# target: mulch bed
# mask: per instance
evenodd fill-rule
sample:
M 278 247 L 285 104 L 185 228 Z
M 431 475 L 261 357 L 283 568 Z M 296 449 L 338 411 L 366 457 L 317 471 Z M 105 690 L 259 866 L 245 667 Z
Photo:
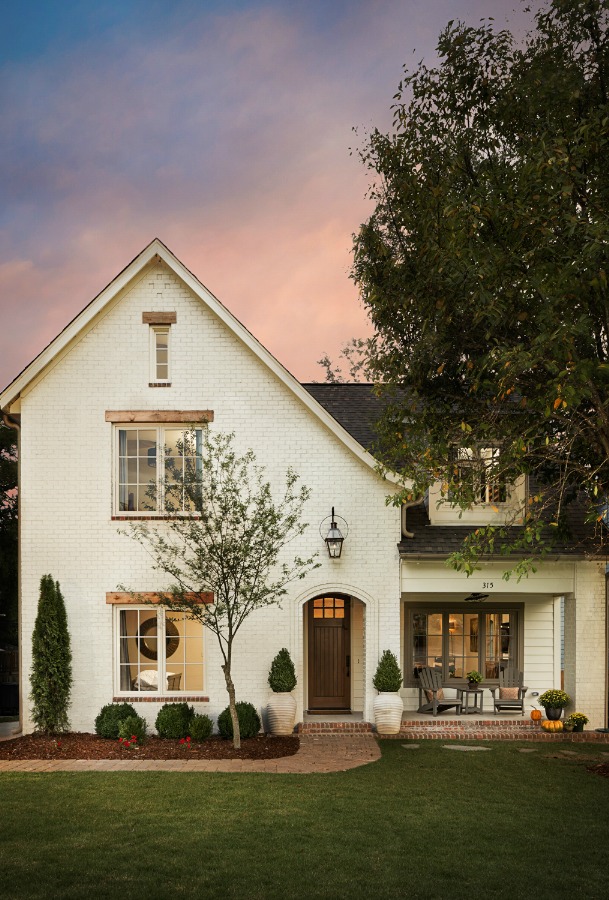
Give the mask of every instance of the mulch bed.
M 182 743 L 178 740 L 163 739 L 155 736 L 149 737 L 143 745 L 125 747 L 116 740 L 106 739 L 90 733 L 68 733 L 54 737 L 32 734 L 0 742 L 0 760 L 110 759 L 167 760 L 187 758 L 201 760 L 234 759 L 270 759 L 293 755 L 299 750 L 299 739 L 295 737 L 283 737 L 259 736 L 241 741 L 241 750 L 235 750 L 231 741 L 213 737 L 201 743 Z

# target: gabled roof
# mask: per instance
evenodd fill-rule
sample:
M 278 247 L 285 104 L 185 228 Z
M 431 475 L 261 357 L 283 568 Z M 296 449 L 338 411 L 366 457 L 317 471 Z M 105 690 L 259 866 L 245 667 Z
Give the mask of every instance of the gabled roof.
M 60 333 L 0 394 L 0 410 L 7 412 L 25 389 L 64 351 L 90 327 L 97 316 L 149 265 L 157 259 L 166 264 L 189 288 L 233 333 L 263 364 L 267 366 L 304 405 L 356 456 L 372 470 L 375 466 L 375 460 L 364 448 L 369 442 L 363 445 L 343 423 L 339 415 L 335 417 L 319 403 L 314 391 L 305 389 L 291 374 L 175 256 L 159 239 L 155 239 L 122 270 Z
M 301 385 L 354 437 L 356 441 L 373 454 L 378 437 L 374 427 L 381 414 L 383 403 L 375 393 L 372 385 L 364 383 L 305 383 Z

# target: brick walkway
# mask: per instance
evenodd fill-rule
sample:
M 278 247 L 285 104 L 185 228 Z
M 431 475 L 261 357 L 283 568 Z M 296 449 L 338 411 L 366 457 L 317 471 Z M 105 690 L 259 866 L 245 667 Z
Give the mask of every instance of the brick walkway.
M 372 735 L 325 735 L 304 735 L 300 737 L 300 749 L 295 755 L 271 760 L 159 760 L 152 761 L 116 760 L 58 760 L 0 761 L 0 772 L 46 772 L 131 771 L 211 772 L 238 773 L 236 772 L 296 774 L 325 773 L 349 770 L 378 760 L 381 756 L 378 744 Z

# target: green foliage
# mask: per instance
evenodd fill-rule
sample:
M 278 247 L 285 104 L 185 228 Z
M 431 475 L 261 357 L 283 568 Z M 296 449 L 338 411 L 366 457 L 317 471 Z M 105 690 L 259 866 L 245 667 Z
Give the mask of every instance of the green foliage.
M 376 331 L 369 362 L 388 402 L 379 452 L 385 465 L 399 472 L 408 486 L 397 500 L 421 496 L 434 482 L 442 484 L 442 501 L 464 509 L 479 501 L 481 483 L 513 484 L 522 473 L 533 476 L 538 487 L 511 518 L 518 531 L 480 529 L 452 561 L 469 574 L 483 553 L 541 556 L 564 524 L 569 503 L 585 495 L 592 520 L 600 514 L 595 506 L 609 496 L 609 251 L 609 100 L 609 0 L 545 0 L 535 17 L 535 28 L 520 45 L 508 31 L 496 31 L 491 19 L 473 27 L 451 21 L 438 39 L 439 65 L 407 71 L 395 97 L 393 132 L 372 131 L 361 156 L 375 178 L 370 193 L 377 206 L 356 237 L 353 273 Z M 459 467 L 459 450 L 498 448 L 493 460 L 478 457 Z
M 147 726 L 146 720 L 136 714 L 120 720 L 118 727 L 118 737 L 131 741 L 135 738 L 135 743 L 140 744 L 144 743 L 146 738 Z
M 215 635 L 223 660 L 222 668 L 231 706 L 235 704 L 235 690 L 231 673 L 234 640 L 245 620 L 257 610 L 280 604 L 287 591 L 287 585 L 317 567 L 314 556 L 288 558 L 283 551 L 287 544 L 300 541 L 307 527 L 302 520 L 303 507 L 311 492 L 305 486 L 298 486 L 298 475 L 290 469 L 277 499 L 250 449 L 240 456 L 234 448 L 234 434 L 206 433 L 202 448 L 197 448 L 194 435 L 188 433 L 179 447 L 184 450 L 186 461 L 184 468 L 173 466 L 171 457 L 166 463 L 167 476 L 163 491 L 168 521 L 163 529 L 143 523 L 134 524 L 129 532 L 153 557 L 157 569 L 171 582 L 164 594 L 166 604 L 170 609 L 185 611 Z M 183 497 L 197 516 L 174 516 L 176 510 L 182 509 Z M 201 592 L 214 592 L 214 603 L 195 602 Z M 234 734 L 234 745 L 239 747 L 239 734 Z
M 244 739 L 254 737 L 259 733 L 261 726 L 261 720 L 254 706 L 248 702 L 240 701 L 236 703 L 236 709 L 241 737 Z M 220 714 L 218 718 L 218 729 L 221 736 L 225 739 L 233 739 L 233 726 L 230 711 L 230 706 L 227 706 Z
M 102 737 L 110 739 L 117 739 L 119 736 L 119 725 L 122 720 L 138 716 L 136 711 L 132 705 L 128 703 L 113 704 L 104 705 L 96 718 L 94 726 L 96 734 Z
M 398 691 L 402 685 L 403 677 L 396 657 L 390 650 L 385 650 L 378 664 L 376 672 L 373 679 L 373 684 L 376 689 L 381 692 L 391 692 Z
M 195 713 L 190 720 L 189 729 L 189 734 L 193 741 L 202 742 L 208 739 L 213 734 L 213 722 L 211 718 L 204 714 L 197 714 Z
M 156 719 L 155 726 L 160 737 L 177 739 L 185 737 L 189 734 L 189 729 L 191 720 L 194 714 L 194 708 L 183 701 L 182 703 L 165 703 L 158 712 Z
M 537 701 L 544 709 L 549 708 L 564 708 L 570 703 L 570 696 L 560 689 L 549 689 L 540 696 Z
M 68 711 L 72 681 L 70 639 L 64 601 L 59 585 L 49 574 L 41 578 L 39 604 L 32 639 L 32 657 L 31 684 L 32 716 L 38 730 L 45 733 L 58 733 L 69 729 Z
M 468 682 L 473 683 L 479 684 L 483 681 L 483 677 L 481 673 L 477 670 L 473 670 L 465 674 Z
M 268 678 L 268 682 L 273 692 L 290 692 L 295 688 L 297 681 L 294 665 L 288 650 L 283 647 L 277 654 L 272 662 Z
M 18 563 L 17 484 L 18 480 L 17 457 L 17 432 L 0 422 L 0 614 L 0 640 L 17 646 L 18 634 Z

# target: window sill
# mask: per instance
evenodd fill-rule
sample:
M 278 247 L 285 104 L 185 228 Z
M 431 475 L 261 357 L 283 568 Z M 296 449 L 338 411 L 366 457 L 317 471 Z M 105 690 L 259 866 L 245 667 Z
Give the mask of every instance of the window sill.
M 148 386 L 152 388 L 167 388 L 172 386 L 171 382 L 149 382 Z
M 163 515 L 165 514 L 152 513 L 148 515 L 132 515 L 128 513 L 122 513 L 124 514 L 112 515 L 110 521 L 169 521 L 193 519 L 199 519 L 201 514 Z
M 162 703 L 171 702 L 209 702 L 209 696 L 201 694 L 188 694 L 184 693 L 162 694 L 157 694 L 150 691 L 150 695 L 144 696 L 140 693 L 132 694 L 121 694 L 113 697 L 113 702 L 118 703 L 129 702 L 127 703 L 148 702 Z

